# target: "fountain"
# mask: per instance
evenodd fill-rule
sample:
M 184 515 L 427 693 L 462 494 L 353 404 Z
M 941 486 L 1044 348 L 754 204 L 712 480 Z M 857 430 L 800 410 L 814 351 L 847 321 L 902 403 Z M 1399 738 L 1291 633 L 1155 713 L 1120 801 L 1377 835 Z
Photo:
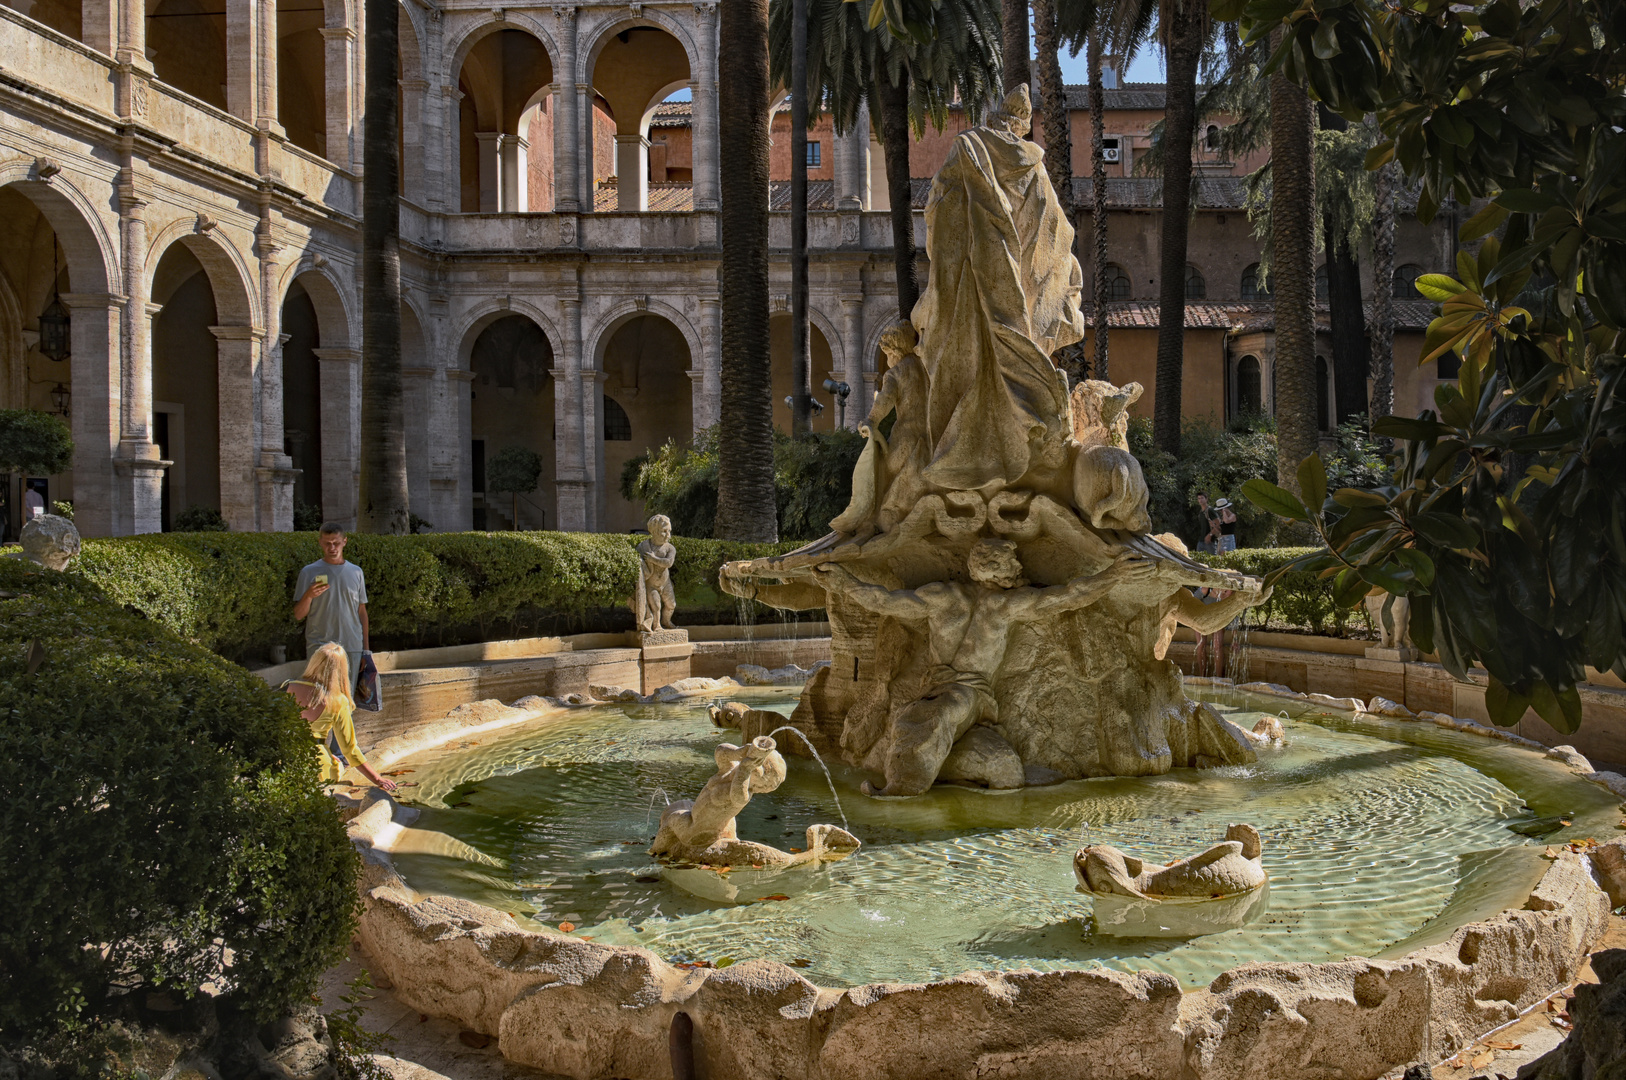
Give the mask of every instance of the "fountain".
M 962 134 L 933 185 L 926 213 L 931 280 L 911 316 L 882 335 L 889 368 L 861 430 L 869 439 L 854 472 L 852 501 L 824 538 L 783 556 L 724 565 L 722 589 L 781 609 L 828 609 L 833 636 L 831 665 L 809 681 L 792 721 L 822 750 L 885 780 L 864 789 L 879 797 L 918 796 L 940 778 L 1004 789 L 1087 777 L 1156 775 L 1181 767 L 1243 764 L 1252 759 L 1251 742 L 1215 713 L 1185 696 L 1177 668 L 1162 655 L 1178 623 L 1211 633 L 1268 596 L 1259 581 L 1194 563 L 1176 538 L 1151 536 L 1145 480 L 1126 443 L 1127 410 L 1142 390 L 1091 380 L 1071 388 L 1049 356 L 1083 337 L 1079 266 L 1071 251 L 1074 232 L 1060 211 L 1037 148 L 1026 137 L 1029 104 L 1019 88 L 993 125 Z M 1202 606 L 1186 588 L 1202 585 L 1234 590 L 1229 600 Z
M 1082 334 L 1072 237 L 1026 130 L 1027 90 L 1019 87 L 991 126 L 961 133 L 928 203 L 929 288 L 912 314 L 882 336 L 887 359 L 847 508 L 826 537 L 784 556 L 725 565 L 720 582 L 742 602 L 830 613 L 833 662 L 814 671 L 797 698 L 765 686 L 656 698 L 626 690 L 586 707 L 563 703 L 469 743 L 441 741 L 394 760 L 413 771 L 413 821 L 386 799 L 357 816 L 351 833 L 369 854 L 362 942 L 404 1003 L 494 1036 L 510 1061 L 570 1077 L 672 1077 L 669 1033 L 681 1032 L 703 1076 L 1117 1076 L 1128 1078 L 1284 1076 L 1360 1080 L 1459 1050 L 1575 976 L 1608 915 L 1579 840 L 1613 829 L 1616 799 L 1537 750 L 1403 717 L 1246 693 L 1220 680 L 1184 681 L 1165 653 L 1179 623 L 1210 634 L 1268 596 L 1260 581 L 1193 563 L 1176 537 L 1150 535 L 1144 477 L 1125 445 L 1126 412 L 1142 388 L 1089 380 L 1070 388 L 1048 356 Z M 636 612 L 645 637 L 664 635 L 660 523 L 652 520 Z M 822 816 L 838 789 L 872 796 L 834 802 L 843 825 L 788 826 Z M 1234 593 L 1204 606 L 1188 590 L 1202 584 Z M 669 791 L 669 801 L 651 840 L 651 808 Z M 444 835 L 450 843 L 412 844 L 414 831 Z

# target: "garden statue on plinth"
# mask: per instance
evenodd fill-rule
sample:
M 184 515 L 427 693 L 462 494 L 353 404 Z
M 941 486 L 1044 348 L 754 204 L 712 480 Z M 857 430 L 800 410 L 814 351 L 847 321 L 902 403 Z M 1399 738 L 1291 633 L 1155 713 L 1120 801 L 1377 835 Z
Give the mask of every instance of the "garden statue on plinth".
M 1141 390 L 1093 380 L 1072 388 L 1050 355 L 1083 337 L 1079 267 L 1071 252 L 1073 234 L 1044 169 L 1042 149 L 1027 139 L 1031 110 L 1026 87 L 1017 87 L 989 125 L 960 133 L 932 187 L 926 211 L 930 281 L 910 317 L 882 335 L 889 368 L 862 429 L 870 439 L 855 469 L 851 502 L 824 538 L 783 556 L 724 565 L 719 580 L 724 591 L 785 609 L 827 609 L 832 629 L 832 665 L 811 677 L 791 721 L 819 750 L 886 779 L 866 789 L 880 795 L 915 794 L 939 779 L 1002 788 L 1101 775 L 1141 775 L 1254 760 L 1251 744 L 1239 728 L 1184 695 L 1179 670 L 1163 657 L 1178 623 L 1210 634 L 1267 596 L 1258 580 L 1193 563 L 1175 537 L 1152 537 L 1145 477 L 1126 444 L 1127 411 Z M 1229 599 L 1205 606 L 1187 590 L 1200 584 L 1234 591 Z
M 658 514 L 650 518 L 646 524 L 649 538 L 639 543 L 636 549 L 639 559 L 638 584 L 631 604 L 638 630 L 647 633 L 673 628 L 672 617 L 675 607 L 675 596 L 670 577 L 670 571 L 675 562 L 676 552 L 671 542 L 672 526 L 668 516 Z
M 697 863 L 714 867 L 747 867 L 770 869 L 842 859 L 857 850 L 861 843 L 843 828 L 820 824 L 807 827 L 806 849 L 798 853 L 785 852 L 767 845 L 738 838 L 735 818 L 754 795 L 773 791 L 786 779 L 786 764 L 771 736 L 758 736 L 743 746 L 723 742 L 714 752 L 718 770 L 694 800 L 674 800 L 662 814 L 659 830 L 649 853 L 674 861 Z

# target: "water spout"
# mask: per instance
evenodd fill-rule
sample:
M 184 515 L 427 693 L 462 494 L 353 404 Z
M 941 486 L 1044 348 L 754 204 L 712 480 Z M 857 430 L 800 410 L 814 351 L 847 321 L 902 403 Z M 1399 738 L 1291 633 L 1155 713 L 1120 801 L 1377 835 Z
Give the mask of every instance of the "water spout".
M 768 733 L 770 738 L 776 736 L 781 732 L 788 731 L 796 733 L 819 765 L 825 776 L 842 822 L 843 830 L 851 831 L 830 773 L 816 749 L 801 730 L 792 725 L 783 725 Z

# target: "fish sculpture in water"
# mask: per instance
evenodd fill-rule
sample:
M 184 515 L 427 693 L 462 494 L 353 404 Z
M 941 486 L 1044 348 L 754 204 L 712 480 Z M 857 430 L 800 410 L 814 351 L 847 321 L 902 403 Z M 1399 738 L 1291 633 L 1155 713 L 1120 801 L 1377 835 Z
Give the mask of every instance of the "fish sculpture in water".
M 1262 913 L 1269 879 L 1262 865 L 1262 843 L 1255 827 L 1235 822 L 1227 827 L 1224 840 L 1193 856 L 1165 865 L 1146 862 L 1109 845 L 1093 845 L 1078 851 L 1073 859 L 1078 891 L 1096 898 L 1096 925 L 1100 931 L 1121 936 L 1184 937 L 1233 929 Z

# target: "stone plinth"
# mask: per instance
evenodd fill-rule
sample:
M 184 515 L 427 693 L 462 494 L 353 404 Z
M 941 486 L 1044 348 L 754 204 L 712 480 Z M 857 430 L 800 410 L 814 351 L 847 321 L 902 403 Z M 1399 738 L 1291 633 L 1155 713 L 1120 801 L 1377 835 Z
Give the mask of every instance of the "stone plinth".
M 662 629 L 654 631 L 633 631 L 629 633 L 630 642 L 640 649 L 640 692 L 647 695 L 659 688 L 691 677 L 691 660 L 694 650 L 686 629 Z

